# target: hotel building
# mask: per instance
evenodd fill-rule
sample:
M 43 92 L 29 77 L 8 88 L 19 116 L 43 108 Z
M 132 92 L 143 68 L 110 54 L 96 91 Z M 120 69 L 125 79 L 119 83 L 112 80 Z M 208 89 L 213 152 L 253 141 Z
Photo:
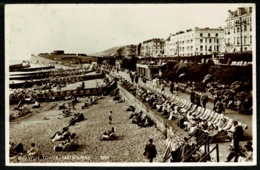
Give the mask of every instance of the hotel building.
M 226 22 L 226 25 L 224 29 L 225 31 L 225 52 L 243 52 L 247 52 L 252 51 L 252 7 L 241 7 L 234 11 L 229 10 L 228 13 L 228 17 L 225 22 Z M 242 47 L 242 51 L 241 51 L 241 47 Z
M 163 55 L 164 53 L 164 40 L 159 38 L 155 38 L 148 40 L 144 41 L 141 45 L 141 49 L 140 54 L 141 56 L 150 57 L 159 57 Z
M 170 57 L 183 56 L 205 55 L 210 54 L 215 54 L 220 52 L 224 47 L 224 31 L 221 27 L 217 28 L 210 28 L 208 27 L 204 28 L 200 28 L 196 27 L 193 29 L 189 29 L 185 31 L 180 31 L 174 34 L 170 34 L 170 35 L 165 41 L 164 52 L 164 56 Z

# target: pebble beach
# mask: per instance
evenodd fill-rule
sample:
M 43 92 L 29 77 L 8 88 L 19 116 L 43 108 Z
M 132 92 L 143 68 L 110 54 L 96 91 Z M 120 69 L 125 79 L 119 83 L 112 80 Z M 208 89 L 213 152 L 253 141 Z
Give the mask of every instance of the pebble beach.
M 165 138 L 160 131 L 153 126 L 151 127 L 142 128 L 132 123 L 129 117 L 131 113 L 126 112 L 125 109 L 128 103 L 116 103 L 112 97 L 106 96 L 102 99 L 98 100 L 98 104 L 93 105 L 86 109 L 82 110 L 81 107 L 86 99 L 87 98 L 80 98 L 79 102 L 75 106 L 75 110 L 72 110 L 72 113 L 84 113 L 85 120 L 69 127 L 70 133 L 77 133 L 77 141 L 79 142 L 80 146 L 77 151 L 64 152 L 56 152 L 53 150 L 53 146 L 61 141 L 54 142 L 49 138 L 57 131 L 58 131 L 67 125 L 72 116 L 64 118 L 61 114 L 61 110 L 57 110 L 60 102 L 42 103 L 41 108 L 33 109 L 29 109 L 33 112 L 10 122 L 9 130 L 10 136 L 10 142 L 19 143 L 21 142 L 26 150 L 30 149 L 30 144 L 34 142 L 41 151 L 44 159 L 36 160 L 30 160 L 22 158 L 17 159 L 21 162 L 33 162 L 56 163 L 63 162 L 67 163 L 74 162 L 86 163 L 89 162 L 93 163 L 98 162 L 126 162 L 149 162 L 143 155 L 145 146 L 150 138 L 153 138 L 155 144 L 158 152 L 157 156 L 154 160 L 154 162 L 162 162 L 162 156 L 165 150 Z M 112 141 L 100 141 L 101 135 L 106 131 L 110 130 L 113 126 L 115 128 L 115 132 L 119 139 Z M 113 116 L 112 124 L 109 124 L 108 119 L 109 111 L 113 111 L 112 118 Z M 14 109 L 10 106 L 10 113 Z M 69 101 L 64 101 L 65 103 Z

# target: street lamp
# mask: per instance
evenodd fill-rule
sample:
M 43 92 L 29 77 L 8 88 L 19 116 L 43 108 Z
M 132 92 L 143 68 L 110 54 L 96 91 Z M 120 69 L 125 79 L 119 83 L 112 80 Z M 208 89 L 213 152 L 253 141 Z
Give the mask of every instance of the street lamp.
M 242 53 L 243 52 L 242 43 L 242 25 L 246 24 L 246 22 L 244 19 L 242 22 L 241 18 L 242 20 L 241 16 L 238 21 L 237 19 L 235 22 L 235 25 L 240 28 L 240 48 L 241 46 L 240 52 Z

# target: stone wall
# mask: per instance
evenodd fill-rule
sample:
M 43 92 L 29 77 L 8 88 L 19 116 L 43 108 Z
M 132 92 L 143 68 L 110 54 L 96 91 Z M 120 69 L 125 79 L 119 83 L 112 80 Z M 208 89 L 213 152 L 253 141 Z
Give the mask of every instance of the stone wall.
M 170 120 L 166 119 L 155 113 L 150 109 L 148 105 L 147 105 L 141 101 L 119 84 L 118 85 L 120 95 L 122 95 L 127 102 L 133 104 L 137 111 L 142 110 L 143 112 L 144 113 L 155 122 L 156 128 L 162 132 L 165 137 L 170 136 L 168 135 L 175 133 L 173 132 L 178 131 L 180 130 L 175 127 L 171 126 L 172 122 L 170 124 Z

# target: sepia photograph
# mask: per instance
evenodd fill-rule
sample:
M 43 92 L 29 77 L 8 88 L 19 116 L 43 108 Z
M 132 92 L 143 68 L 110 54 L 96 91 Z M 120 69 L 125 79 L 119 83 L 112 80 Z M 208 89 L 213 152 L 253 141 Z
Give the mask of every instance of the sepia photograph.
M 5 166 L 161 166 L 165 167 L 184 166 L 256 166 L 257 160 L 256 82 L 256 9 L 254 3 L 177 4 L 6 4 L 4 17 L 5 23 L 5 136 Z

